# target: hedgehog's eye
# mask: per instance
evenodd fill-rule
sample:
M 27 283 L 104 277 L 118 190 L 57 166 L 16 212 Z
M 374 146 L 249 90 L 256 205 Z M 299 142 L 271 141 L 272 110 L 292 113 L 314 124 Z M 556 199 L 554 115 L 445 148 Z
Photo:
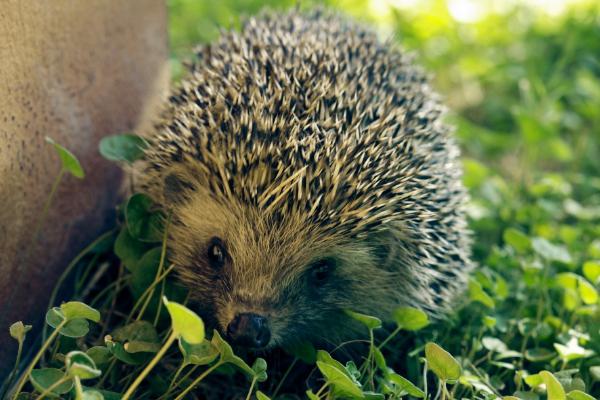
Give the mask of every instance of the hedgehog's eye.
M 335 266 L 335 260 L 329 258 L 325 258 L 317 261 L 311 265 L 310 272 L 313 283 L 319 285 L 325 283 L 331 274 Z
M 226 252 L 224 244 L 221 239 L 214 237 L 211 241 L 208 247 L 207 253 L 207 257 L 210 264 L 212 268 L 219 269 L 224 265 L 226 256 Z

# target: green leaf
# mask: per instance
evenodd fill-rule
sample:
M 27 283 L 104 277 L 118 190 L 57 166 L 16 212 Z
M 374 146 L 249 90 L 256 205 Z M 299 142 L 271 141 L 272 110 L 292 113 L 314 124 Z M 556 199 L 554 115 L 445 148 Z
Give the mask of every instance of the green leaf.
M 589 372 L 591 377 L 594 382 L 600 382 L 600 366 L 593 366 L 589 368 Z
M 221 358 L 224 362 L 228 362 L 228 361 L 235 356 L 231 347 L 220 335 L 217 330 L 213 330 L 213 336 L 211 340 L 211 344 L 220 352 Z
M 123 343 L 124 350 L 130 353 L 146 352 L 155 353 L 160 349 L 161 345 L 158 333 L 156 332 L 156 328 L 148 321 L 141 320 L 139 321 L 135 321 L 125 326 L 119 328 L 114 331 L 112 335 L 116 341 Z
M 141 193 L 137 193 L 130 197 L 127 202 L 125 209 L 125 215 L 129 231 L 132 237 L 145 242 L 162 242 L 163 238 L 163 219 L 161 214 L 154 210 L 155 206 L 151 198 L 146 195 Z
M 415 385 L 407 379 L 396 373 L 393 373 L 389 375 L 388 379 L 398 386 L 401 389 L 411 396 L 419 398 L 425 398 L 425 393 Z
M 417 331 L 425 327 L 429 324 L 429 320 L 427 314 L 421 310 L 415 308 L 409 307 L 401 307 L 396 309 L 393 313 L 393 318 L 397 325 L 401 328 L 405 330 L 412 331 Z
M 593 351 L 585 349 L 579 345 L 577 338 L 573 337 L 565 345 L 558 343 L 554 343 L 554 347 L 557 351 L 562 359 L 567 362 L 577 359 L 588 357 L 594 354 Z
M 329 384 L 330 384 L 339 392 L 348 396 L 361 399 L 364 398 L 362 391 L 352 379 L 347 375 L 347 371 L 341 370 L 330 364 L 321 361 L 317 361 L 317 366 Z
M 552 359 L 555 355 L 555 353 L 547 349 L 543 348 L 534 348 L 532 349 L 527 349 L 524 354 L 524 357 L 528 360 L 533 362 L 537 362 L 546 361 Z
M 309 400 L 322 400 L 319 397 L 310 390 L 308 390 L 305 392 Z
M 11 336 L 12 337 L 20 343 L 22 343 L 24 340 L 27 332 L 31 330 L 32 326 L 30 325 L 24 325 L 22 321 L 20 321 L 13 323 L 9 328 L 9 332 Z
M 594 400 L 596 399 L 592 396 L 582 391 L 578 390 L 572 390 L 574 391 L 570 391 L 567 395 L 567 399 L 570 400 Z
M 161 255 L 162 251 L 161 247 L 156 247 L 147 251 L 137 263 L 132 273 L 130 284 L 130 288 L 135 298 L 139 298 L 154 281 L 160 264 Z M 157 293 L 156 296 L 160 296 Z
M 114 357 L 126 364 L 133 365 L 140 365 L 146 362 L 149 358 L 150 353 L 128 353 L 124 348 L 123 344 L 118 342 L 113 341 L 112 337 L 108 334 L 105 338 L 105 342 L 106 346 Z
M 163 297 L 163 301 L 171 317 L 173 331 L 187 342 L 191 344 L 199 344 L 205 339 L 205 330 L 203 321 L 198 315 L 183 305 L 173 302 L 168 301 L 166 297 Z
M 89 325 L 87 320 L 79 318 L 70 320 L 60 329 L 59 333 L 64 336 L 73 338 L 82 337 L 86 335 L 89 331 Z M 52 327 L 56 329 L 62 322 L 66 319 L 63 313 L 61 308 L 57 307 L 53 307 L 47 312 L 46 317 L 46 322 Z
M 148 147 L 147 141 L 142 137 L 132 134 L 121 134 L 104 137 L 99 144 L 99 151 L 102 156 L 108 160 L 112 161 L 132 163 L 142 158 L 144 154 L 144 150 Z
M 179 340 L 179 346 L 180 350 L 184 356 L 184 362 L 188 364 L 197 365 L 207 365 L 213 362 L 219 355 L 219 350 L 210 342 L 205 339 L 202 343 L 193 345 L 188 343 L 181 337 Z
M 531 241 L 527 235 L 518 230 L 514 228 L 507 228 L 504 232 L 503 237 L 504 241 L 512 247 L 519 253 L 523 253 L 531 248 Z
M 562 386 L 556 377 L 551 373 L 547 371 L 541 371 L 539 374 L 546 386 L 548 400 L 566 400 L 566 395 L 564 390 Z
M 104 400 L 104 397 L 102 393 L 98 391 L 94 390 L 87 390 L 83 392 L 83 395 L 82 400 Z
M 86 351 L 86 354 L 93 360 L 96 365 L 105 365 L 109 363 L 111 359 L 111 352 L 107 347 L 103 346 L 93 346 Z
M 102 373 L 96 366 L 92 358 L 84 352 L 78 351 L 70 351 L 65 358 L 65 364 L 67 373 L 72 376 L 76 376 L 83 380 L 88 379 L 92 379 L 100 376 Z
M 43 392 L 59 381 L 67 378 L 64 372 L 55 368 L 44 368 L 42 369 L 35 369 L 31 371 L 30 377 L 30 381 L 36 390 Z M 73 385 L 72 380 L 68 380 L 53 389 L 51 393 L 58 395 L 64 394 L 70 391 Z
M 90 320 L 96 323 L 100 321 L 100 315 L 99 311 L 81 302 L 71 301 L 72 302 L 63 303 L 60 307 L 64 315 L 67 320 L 71 320 L 81 318 L 85 319 Z
M 232 364 L 242 370 L 246 374 L 251 377 L 254 377 L 255 372 L 246 362 L 239 357 L 234 354 L 232 349 L 230 345 L 221 337 L 218 331 L 214 330 L 213 335 L 211 342 L 214 347 L 218 349 L 218 350 L 221 355 L 220 361 L 223 362 Z
M 352 378 L 351 374 L 349 373 L 343 364 L 333 358 L 329 353 L 324 350 L 318 350 L 317 353 L 317 360 L 323 363 L 328 364 L 343 372 L 350 378 Z
M 384 356 L 379 348 L 374 346 L 372 350 L 373 350 L 373 354 L 375 362 L 375 363 L 379 369 L 385 373 L 387 372 L 387 364 Z
M 508 351 L 508 348 L 506 344 L 499 339 L 493 337 L 489 337 L 487 336 L 482 338 L 482 343 L 484 347 L 485 348 L 490 351 L 492 351 L 500 353 Z
M 129 232 L 128 228 L 124 226 L 119 233 L 115 241 L 114 248 L 115 253 L 129 271 L 135 271 L 137 265 L 147 251 L 148 246 L 134 238 Z
M 254 372 L 257 382 L 263 382 L 267 380 L 267 365 L 266 361 L 262 358 L 257 358 L 251 367 Z
M 571 263 L 572 259 L 566 247 L 558 245 L 553 244 L 541 237 L 536 237 L 532 239 L 532 244 L 534 251 L 542 257 L 550 261 L 556 261 L 567 264 Z
M 349 310 L 345 310 L 346 314 L 355 320 L 366 326 L 370 330 L 376 329 L 381 327 L 382 323 L 380 319 L 372 316 L 355 312 Z
M 600 262 L 598 261 L 588 261 L 583 264 L 583 273 L 586 278 L 590 281 L 597 284 L 600 283 Z
M 484 291 L 481 285 L 478 281 L 473 278 L 470 278 L 468 286 L 469 294 L 469 298 L 473 301 L 477 301 L 490 308 L 494 308 L 495 304 L 494 300 Z
M 532 388 L 535 388 L 544 383 L 543 379 L 540 374 L 533 374 L 528 376 L 527 375 L 524 379 L 524 380 L 527 385 Z
M 62 168 L 70 173 L 75 177 L 80 179 L 84 178 L 85 174 L 83 169 L 80 163 L 76 157 L 68 150 L 54 141 L 54 140 L 47 136 L 45 141 L 53 145 L 59 156 L 62 164 Z
M 269 397 L 262 392 L 257 390 L 256 395 L 257 400 L 272 400 Z M 575 400 L 577 400 L 576 398 Z
M 433 371 L 438 378 L 444 381 L 455 381 L 459 379 L 461 374 L 461 367 L 457 360 L 448 352 L 433 342 L 428 342 L 425 347 L 425 353 L 429 368 Z

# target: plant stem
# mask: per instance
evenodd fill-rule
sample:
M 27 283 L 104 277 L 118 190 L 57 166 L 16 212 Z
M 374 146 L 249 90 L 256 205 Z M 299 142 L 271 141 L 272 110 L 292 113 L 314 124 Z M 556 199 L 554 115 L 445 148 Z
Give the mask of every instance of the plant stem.
M 329 384 L 329 382 L 326 382 L 317 392 L 315 395 L 316 395 L 319 399 L 321 395 L 322 395 L 326 388 L 328 388 Z
M 128 324 L 131 320 L 131 318 L 138 308 L 140 307 L 142 299 L 146 299 L 145 298 L 156 286 L 163 279 L 174 269 L 175 265 L 173 263 L 161 276 L 156 279 L 152 283 L 142 294 L 134 306 L 125 323 L 126 324 Z
M 177 400 L 182 400 L 185 396 L 188 393 L 195 387 L 208 375 L 214 370 L 223 364 L 223 362 L 219 361 L 211 367 L 209 368 L 205 371 L 195 380 L 182 392 L 174 399 Z M 126 400 L 124 397 L 122 400 Z
M 59 291 L 64 282 L 85 255 L 86 255 L 99 243 L 106 238 L 114 233 L 114 229 L 103 234 L 95 240 L 85 248 L 70 262 L 61 275 L 53 289 L 48 304 L 48 309 L 53 306 Z M 42 336 L 44 341 L 47 336 L 47 330 L 48 325 L 44 325 Z
M 74 376 L 75 394 L 75 400 L 83 400 L 83 390 L 81 384 L 80 379 L 78 376 Z
M 276 398 L 276 397 L 284 382 L 295 365 L 297 363 L 298 359 L 296 356 L 293 361 L 290 364 L 286 371 L 282 377 L 279 381 L 277 386 L 271 396 L 272 398 Z
M 160 259 L 158 268 L 155 277 L 154 282 L 165 282 L 160 277 L 163 271 L 165 259 L 166 258 L 167 240 L 169 222 L 168 218 L 164 228 Z M 138 315 L 135 320 L 138 321 L 141 319 L 152 298 L 154 294 L 156 285 L 153 285 L 151 290 L 148 295 Z M 160 304 L 163 302 L 159 302 L 158 313 L 160 313 Z
M 60 330 L 66 325 L 67 321 L 65 318 L 55 329 L 49 337 L 45 341 L 40 349 L 36 354 L 34 358 L 28 366 L 18 382 L 13 399 L 16 400 L 27 380 L 31 372 L 35 366 L 49 346 L 59 333 Z
M 3 385 L 2 390 L 0 390 L 0 398 L 4 398 L 4 396 L 11 386 L 13 380 L 17 373 L 21 358 L 22 354 L 23 344 L 23 340 L 18 341 L 18 350 L 14 365 L 12 370 Z
M 253 378 L 252 382 L 246 397 L 246 400 L 250 400 L 253 392 L 253 390 L 257 380 L 256 381 L 256 377 L 254 378 Z
M 378 346 L 379 351 L 380 350 L 382 350 L 386 344 L 396 336 L 402 329 L 403 328 L 399 326 Z
M 447 394 L 446 386 L 446 382 L 445 380 L 441 380 L 440 382 L 441 388 L 441 400 L 446 400 L 446 392 Z
M 133 394 L 137 388 L 162 357 L 177 338 L 177 334 L 173 331 L 168 338 L 165 343 L 159 351 L 155 356 L 135 380 L 125 393 L 122 398 L 122 400 L 128 400 Z
M 36 399 L 37 400 L 41 400 L 45 398 L 48 395 L 52 393 L 52 391 L 70 379 L 70 377 L 65 375 L 64 377 L 54 383 L 43 391 Z

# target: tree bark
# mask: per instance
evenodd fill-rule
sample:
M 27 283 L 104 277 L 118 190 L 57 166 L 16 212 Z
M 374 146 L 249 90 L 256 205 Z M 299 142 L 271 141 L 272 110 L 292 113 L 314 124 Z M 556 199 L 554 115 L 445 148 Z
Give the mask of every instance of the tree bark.
M 148 117 L 165 92 L 168 81 L 166 10 L 163 0 L 63 0 L 41 1 L 2 0 L 0 9 L 0 379 L 6 375 L 13 361 L 16 344 L 8 335 L 8 325 L 17 320 L 35 324 L 34 329 L 39 332 L 50 292 L 68 261 L 112 223 L 121 185 L 121 174 L 118 168 L 100 157 L 96 148 L 102 136 L 130 131 L 149 121 Z M 44 140 L 47 135 L 72 151 L 81 162 L 87 176 L 82 181 L 66 175 L 61 184 L 38 241 L 33 241 L 34 227 L 60 168 L 60 161 L 54 150 Z M 27 262 L 23 262 L 23 255 L 28 253 Z

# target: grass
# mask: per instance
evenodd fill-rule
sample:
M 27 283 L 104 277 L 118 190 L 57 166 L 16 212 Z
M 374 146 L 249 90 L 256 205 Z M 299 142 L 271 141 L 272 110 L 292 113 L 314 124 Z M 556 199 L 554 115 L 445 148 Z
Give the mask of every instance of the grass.
M 253 354 L 236 355 L 218 335 L 189 336 L 176 321 L 203 323 L 185 306 L 187 295 L 174 281 L 165 251 L 165 220 L 147 197 L 136 193 L 120 206 L 115 230 L 105 234 L 83 251 L 66 271 L 62 289 L 72 293 L 70 305 L 50 308 L 41 344 L 25 337 L 31 327 L 17 323 L 10 329 L 18 347 L 42 349 L 34 362 L 20 368 L 24 375 L 13 374 L 12 387 L 24 387 L 22 399 L 58 396 L 67 399 L 117 399 L 122 392 L 137 399 L 226 398 L 339 398 L 524 399 L 574 400 L 600 398 L 600 316 L 598 294 L 600 277 L 600 11 L 592 4 L 575 7 L 563 16 L 550 19 L 541 12 L 520 6 L 505 14 L 489 14 L 480 21 L 467 24 L 454 21 L 443 2 L 433 0 L 425 7 L 375 16 L 369 15 L 366 1 L 343 5 L 346 12 L 362 15 L 387 28 L 406 47 L 416 52 L 419 60 L 435 74 L 434 83 L 452 109 L 450 117 L 464 153 L 465 182 L 470 192 L 469 217 L 474 240 L 473 253 L 479 266 L 471 279 L 463 301 L 446 321 L 431 322 L 417 309 L 401 308 L 395 314 L 391 329 L 383 329 L 377 319 L 354 313 L 354 317 L 365 325 L 363 341 L 328 352 L 315 349 L 309 344 L 264 355 L 266 361 Z M 212 22 L 235 25 L 241 13 L 255 13 L 260 7 L 259 2 L 202 2 L 179 0 L 170 2 L 171 34 L 174 61 L 188 54 L 192 43 L 211 40 L 216 35 Z M 133 135 L 108 137 L 99 150 L 105 157 L 120 163 L 134 163 L 145 143 Z M 56 185 L 64 173 L 84 174 L 73 155 L 54 143 L 64 165 Z

